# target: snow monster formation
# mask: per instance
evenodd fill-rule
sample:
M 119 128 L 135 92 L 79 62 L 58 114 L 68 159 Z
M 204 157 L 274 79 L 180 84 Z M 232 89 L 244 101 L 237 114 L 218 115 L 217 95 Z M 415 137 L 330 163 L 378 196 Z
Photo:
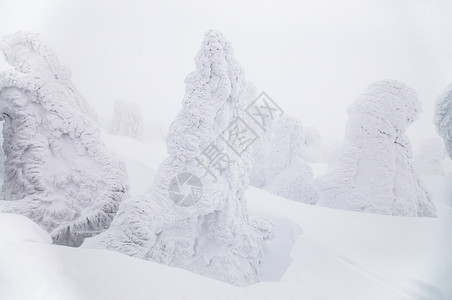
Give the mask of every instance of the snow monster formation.
M 452 159 L 452 84 L 450 84 L 444 91 L 437 100 L 435 104 L 434 121 L 438 134 L 443 138 L 445 146 L 450 158 Z
M 267 133 L 258 140 L 253 148 L 254 164 L 251 174 L 250 179 L 251 184 L 257 187 L 262 188 L 273 193 L 286 198 L 297 201 L 310 204 L 315 204 L 318 199 L 318 195 L 312 184 L 313 178 L 313 173 L 311 167 L 302 159 L 302 154 L 305 143 L 302 124 L 297 118 L 285 115 L 270 123 L 267 129 Z
M 92 111 L 70 81 L 70 73 L 66 68 L 60 65 L 55 54 L 37 33 L 20 32 L 4 38 L 1 49 L 6 60 L 14 69 L 0 73 L 0 117 L 3 122 L 3 147 L 5 155 L 5 174 L 0 205 L 0 212 L 17 213 L 28 217 L 48 231 L 56 244 L 80 246 L 85 238 L 96 234 L 108 228 L 128 188 L 126 171 L 122 163 L 107 153 L 99 138 L 99 130 Z
M 143 122 L 141 112 L 139 106 L 121 101 L 117 99 L 116 103 L 112 122 L 110 130 L 110 133 L 114 135 L 125 136 L 131 137 L 139 140 L 142 136 L 143 130 Z
M 416 120 L 421 109 L 421 104 L 415 91 L 407 86 L 396 81 L 386 80 L 371 84 L 367 89 L 349 108 L 349 120 L 346 128 L 344 144 L 339 148 L 332 160 L 327 174 L 316 180 L 316 185 L 320 194 L 318 205 L 350 210 L 392 215 L 404 216 L 435 217 L 436 212 L 430 196 L 424 187 L 418 176 L 413 169 L 411 146 L 404 130 Z
M 140 258 L 179 267 L 237 285 L 245 285 L 258 280 L 263 259 L 263 247 L 266 240 L 272 237 L 273 225 L 264 219 L 252 219 L 248 216 L 245 195 L 251 161 L 250 148 L 236 148 L 238 139 L 235 133 L 246 134 L 242 116 L 249 101 L 246 96 L 248 90 L 242 69 L 232 56 L 232 49 L 221 33 L 210 31 L 205 34 L 203 43 L 196 58 L 196 70 L 186 77 L 186 93 L 181 111 L 170 127 L 167 139 L 168 158 L 160 165 L 149 193 L 141 197 L 128 199 L 122 203 L 116 217 L 107 231 L 85 241 L 84 246 L 106 248 Z

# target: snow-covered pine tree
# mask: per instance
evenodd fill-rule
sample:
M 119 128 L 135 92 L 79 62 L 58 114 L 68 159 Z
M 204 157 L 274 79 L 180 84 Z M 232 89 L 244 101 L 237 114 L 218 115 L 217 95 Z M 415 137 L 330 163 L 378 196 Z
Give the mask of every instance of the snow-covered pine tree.
M 391 215 L 436 217 L 436 211 L 430 196 L 424 187 L 420 179 L 414 171 L 411 145 L 405 133 L 405 129 L 416 120 L 421 109 L 421 104 L 415 91 L 402 83 L 390 80 L 385 80 L 370 85 L 367 89 L 349 108 L 349 120 L 346 128 L 344 144 L 338 150 L 330 166 L 327 174 L 317 179 L 316 182 L 320 195 L 319 205 L 351 210 Z
M 263 243 L 272 236 L 272 224 L 260 219 L 252 219 L 248 216 L 244 194 L 247 184 L 249 170 L 251 166 L 249 149 L 238 155 L 225 143 L 221 136 L 241 118 L 249 100 L 245 98 L 247 87 L 242 69 L 232 56 L 232 48 L 220 32 L 210 31 L 205 34 L 202 46 L 196 58 L 196 70 L 186 78 L 186 93 L 181 110 L 170 128 L 167 138 L 167 147 L 169 156 L 161 165 L 156 174 L 152 188 L 147 195 L 134 199 L 126 200 L 121 206 L 118 213 L 109 230 L 96 237 L 84 241 L 87 247 L 103 247 L 137 257 L 187 269 L 194 272 L 238 285 L 248 284 L 258 280 L 263 256 Z M 211 169 L 206 168 L 206 156 L 219 158 L 217 149 L 222 153 L 217 165 L 210 164 Z M 183 188 L 188 188 L 188 193 L 183 192 Z
M 302 153 L 301 155 L 306 162 L 315 163 L 327 163 L 329 160 L 333 151 L 332 149 L 333 147 L 322 144 L 322 141 L 320 133 L 317 128 L 313 127 L 309 127 L 304 129 L 304 136 L 305 142 Z
M 262 188 L 280 196 L 300 202 L 312 204 L 316 204 L 318 195 L 313 186 L 312 187 L 313 173 L 311 167 L 303 161 L 302 154 L 305 144 L 301 121 L 288 115 L 285 115 L 268 124 L 267 132 L 255 143 L 253 150 L 254 163 L 252 171 L 251 184 L 257 187 Z
M 143 130 L 143 122 L 141 112 L 139 106 L 119 100 L 117 100 L 115 106 L 112 122 L 110 129 L 110 133 L 114 135 L 125 136 L 131 137 L 139 140 L 142 136 Z
M 452 159 L 452 84 L 450 84 L 443 92 L 437 100 L 435 104 L 434 121 L 438 134 L 443 138 L 445 146 L 450 158 Z
M 123 163 L 109 155 L 100 140 L 98 128 L 93 112 L 70 81 L 70 72 L 59 64 L 56 54 L 37 33 L 19 32 L 4 38 L 1 48 L 6 60 L 14 69 L 0 73 L 0 110 L 3 123 L 3 147 L 5 154 L 5 175 L 2 191 L 5 200 L 0 201 L 0 212 L 9 212 L 25 215 L 39 224 L 49 232 L 55 243 L 73 246 L 79 246 L 85 237 L 94 235 L 108 228 L 127 190 L 127 176 Z

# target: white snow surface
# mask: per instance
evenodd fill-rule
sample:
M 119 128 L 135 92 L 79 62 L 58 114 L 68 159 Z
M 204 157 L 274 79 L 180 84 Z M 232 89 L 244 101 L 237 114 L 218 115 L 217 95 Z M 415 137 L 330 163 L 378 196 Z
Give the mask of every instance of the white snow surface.
M 0 213 L 0 247 L 13 244 L 17 244 L 27 242 L 34 242 L 50 244 L 52 243 L 52 239 L 48 233 L 42 228 L 38 225 L 29 219 L 21 215 L 13 214 Z M 1 279 L 1 272 L 0 277 Z
M 315 179 L 315 184 L 320 194 L 318 205 L 357 211 L 363 211 L 382 214 L 410 216 L 436 216 L 435 208 L 430 195 L 413 167 L 413 155 L 410 143 L 405 133 L 406 128 L 416 120 L 421 109 L 421 104 L 415 91 L 404 84 L 393 80 L 383 80 L 370 85 L 364 93 L 355 100 L 349 108 L 349 117 L 343 145 L 338 149 L 330 163 L 328 173 Z
M 108 152 L 101 141 L 97 122 L 94 113 L 70 81 L 70 71 L 65 67 L 60 65 L 55 53 L 37 33 L 19 32 L 4 38 L 1 47 L 6 60 L 14 69 L 0 73 L 0 110 L 3 123 L 3 147 L 5 155 L 5 175 L 0 203 L 0 212 L 10 212 L 24 215 L 35 221 L 50 233 L 55 243 L 74 246 L 79 246 L 85 238 L 107 229 L 128 189 L 126 170 L 122 163 Z
M 238 287 L 189 272 L 185 270 L 130 257 L 119 253 L 96 249 L 74 248 L 47 244 L 50 240 L 35 238 L 35 232 L 41 229 L 22 216 L 0 213 L 0 299 L 248 299 L 435 299 L 450 299 L 452 295 L 452 255 L 452 218 L 420 218 L 398 217 L 346 211 L 308 205 L 288 200 L 250 186 L 246 192 L 250 212 L 272 219 L 275 225 L 275 239 L 267 243 L 262 270 L 262 281 L 246 287 Z M 23 231 L 21 235 L 14 234 L 14 241 L 9 241 L 6 234 L 12 229 Z M 443 194 L 437 201 L 444 200 L 452 195 Z M 448 180 L 445 184 L 451 186 L 451 178 L 442 177 Z

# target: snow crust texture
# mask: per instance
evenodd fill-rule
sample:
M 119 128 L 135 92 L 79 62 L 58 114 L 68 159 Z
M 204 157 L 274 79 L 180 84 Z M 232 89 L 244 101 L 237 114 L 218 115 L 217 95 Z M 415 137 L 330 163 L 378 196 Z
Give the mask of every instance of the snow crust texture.
M 141 112 L 139 106 L 129 103 L 118 100 L 116 103 L 112 122 L 110 130 L 110 133 L 114 135 L 125 136 L 131 137 L 137 139 L 141 139 L 143 132 L 143 122 Z
M 301 121 L 288 115 L 285 115 L 268 124 L 267 132 L 256 143 L 253 149 L 254 164 L 250 177 L 250 183 L 254 186 L 261 188 L 283 197 L 304 203 L 315 204 L 318 199 L 318 194 L 312 185 L 313 177 L 313 172 L 310 166 L 303 159 L 302 154 L 305 147 L 305 141 Z
M 329 167 L 327 174 L 318 178 L 315 182 L 320 194 L 318 205 L 351 210 L 391 215 L 436 217 L 435 209 L 430 196 L 413 167 L 413 157 L 410 143 L 405 133 L 405 129 L 416 120 L 421 109 L 421 105 L 416 92 L 409 87 L 396 81 L 386 80 L 371 84 L 367 89 L 349 108 L 349 120 L 347 124 L 344 143 L 337 151 Z
M 57 56 L 37 33 L 20 32 L 4 38 L 1 49 L 6 60 L 14 69 L 0 73 L 0 110 L 3 123 L 3 147 L 5 155 L 5 175 L 2 191 L 3 200 L 0 201 L 0 212 L 16 213 L 26 216 L 47 230 L 56 244 L 79 246 L 85 238 L 96 234 L 108 228 L 128 188 L 126 171 L 122 163 L 108 153 L 99 138 L 99 132 L 94 113 L 70 81 L 70 72 L 58 62 Z
M 184 268 L 191 271 L 237 285 L 244 285 L 257 281 L 261 273 L 260 266 L 263 259 L 263 247 L 265 240 L 272 237 L 272 223 L 263 219 L 253 219 L 248 216 L 244 194 L 252 161 L 249 149 L 238 156 L 219 137 L 229 125 L 242 116 L 248 102 L 247 95 L 248 88 L 242 69 L 232 56 L 232 49 L 221 33 L 210 31 L 205 34 L 203 43 L 195 60 L 197 69 L 186 77 L 186 92 L 182 109 L 171 126 L 167 138 L 167 149 L 169 156 L 159 167 L 150 192 L 141 197 L 128 199 L 121 205 L 117 216 L 108 230 L 98 236 L 84 241 L 87 247 L 101 247 L 121 252 L 136 257 Z M 169 184 L 177 177 L 180 182 L 182 176 L 190 183 L 189 177 L 180 174 L 189 174 L 198 177 L 202 183 L 202 195 L 199 201 L 190 206 L 177 206 L 169 196 Z M 232 160 L 230 164 L 218 170 L 212 166 L 211 170 L 215 177 L 208 173 L 198 160 L 213 144 Z
M 438 134 L 443 138 L 444 142 L 446 148 L 450 158 L 452 159 L 452 84 L 450 84 L 438 98 L 435 104 L 434 121 Z

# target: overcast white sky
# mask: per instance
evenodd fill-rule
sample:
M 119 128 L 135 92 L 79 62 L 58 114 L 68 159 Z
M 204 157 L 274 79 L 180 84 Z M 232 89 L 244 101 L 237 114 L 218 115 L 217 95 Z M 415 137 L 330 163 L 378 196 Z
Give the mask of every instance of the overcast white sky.
M 336 0 L 284 1 L 115 1 L 0 0 L 0 35 L 27 30 L 41 32 L 58 54 L 61 62 L 72 70 L 74 83 L 104 121 L 111 117 L 115 100 L 120 99 L 141 104 L 145 119 L 149 122 L 159 122 L 169 125 L 179 110 L 185 92 L 184 78 L 194 67 L 193 59 L 200 45 L 204 32 L 210 28 L 222 31 L 234 47 L 236 56 L 246 72 L 247 79 L 255 84 L 258 90 L 267 92 L 285 111 L 301 119 L 305 127 L 316 126 L 326 142 L 342 139 L 347 117 L 346 108 L 366 86 L 374 81 L 387 78 L 399 80 L 415 88 L 420 94 L 424 111 L 419 121 L 409 129 L 409 135 L 416 146 L 422 139 L 435 135 L 432 124 L 433 102 L 444 87 L 452 81 L 452 1 L 440 0 L 397 0 L 341 1 Z M 9 67 L 1 60 L 0 71 Z

